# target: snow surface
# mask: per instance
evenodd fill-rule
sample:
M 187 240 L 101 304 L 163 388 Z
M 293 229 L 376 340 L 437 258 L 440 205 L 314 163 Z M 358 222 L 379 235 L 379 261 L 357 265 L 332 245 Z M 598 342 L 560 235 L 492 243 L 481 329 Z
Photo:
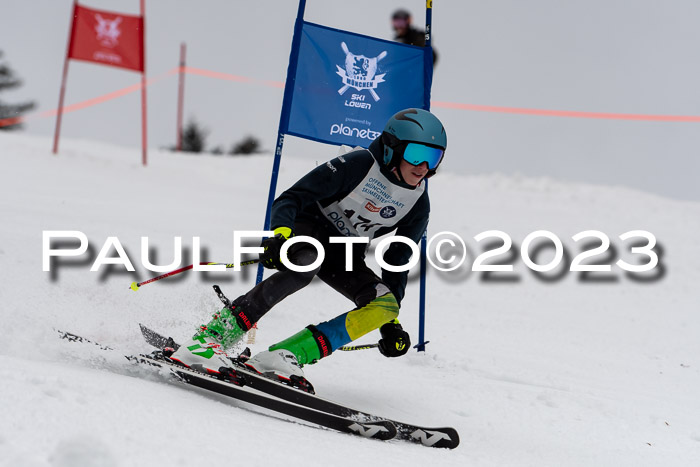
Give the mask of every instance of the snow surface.
M 461 434 L 461 445 L 452 452 L 403 443 L 366 440 L 283 420 L 278 416 L 210 394 L 180 387 L 128 363 L 119 354 L 58 340 L 54 329 L 67 330 L 130 353 L 149 351 L 138 330 L 139 321 L 181 340 L 220 305 L 210 286 L 217 282 L 231 298 L 246 291 L 254 282 L 254 270 L 213 274 L 189 273 L 130 291 L 130 282 L 156 276 L 142 267 L 140 237 L 149 236 L 156 265 L 173 261 L 173 236 L 183 236 L 183 246 L 191 253 L 192 236 L 201 236 L 203 259 L 228 262 L 232 255 L 232 231 L 261 229 L 272 158 L 181 155 L 151 150 L 148 169 L 140 166 L 140 150 L 80 140 L 63 140 L 60 156 L 50 155 L 50 139 L 0 132 L 1 171 L 0 306 L 4 334 L 0 354 L 0 464 L 30 466 L 253 465 L 624 466 L 692 466 L 700 460 L 700 320 L 698 309 L 700 204 L 674 201 L 623 188 L 556 183 L 549 180 L 494 175 L 471 177 L 442 172 L 429 183 L 433 207 L 430 232 L 454 231 L 464 238 L 472 255 L 459 273 L 428 272 L 427 352 L 389 360 L 374 351 L 339 353 L 305 370 L 320 395 L 384 416 L 428 426 L 454 426 Z M 515 272 L 495 275 L 509 280 L 489 281 L 469 269 L 475 253 L 483 249 L 472 237 L 492 228 L 508 233 L 518 247 L 528 233 L 546 228 L 563 240 L 570 259 L 582 249 L 570 236 L 591 228 L 607 233 L 616 249 L 614 257 L 599 256 L 596 261 L 636 260 L 619 234 L 640 228 L 654 233 L 661 245 L 661 264 L 642 282 L 618 269 L 582 277 L 557 267 L 555 279 L 539 279 L 514 255 Z M 304 327 L 346 311 L 352 304 L 319 282 L 280 303 L 261 323 L 254 352 Z M 90 239 L 89 255 L 60 259 L 50 272 L 42 272 L 42 230 L 80 230 Z M 135 275 L 116 265 L 90 273 L 91 263 L 109 236 L 117 236 L 137 270 Z M 283 159 L 279 185 L 282 190 L 315 165 L 290 153 Z M 417 283 L 412 281 L 402 308 L 401 321 L 417 341 Z M 544 250 L 537 262 L 546 263 L 551 250 Z M 360 341 L 377 341 L 376 332 Z

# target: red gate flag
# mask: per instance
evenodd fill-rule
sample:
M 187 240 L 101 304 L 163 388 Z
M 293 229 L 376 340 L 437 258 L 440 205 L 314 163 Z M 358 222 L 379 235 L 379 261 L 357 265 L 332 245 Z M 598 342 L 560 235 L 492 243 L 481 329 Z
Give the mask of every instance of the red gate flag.
M 86 8 L 76 4 L 75 9 L 68 53 L 68 58 L 81 60 L 144 72 L 144 36 L 143 17 L 122 14 Z
M 68 70 L 69 59 L 76 59 L 141 72 L 142 142 L 142 165 L 147 165 L 147 145 L 146 116 L 147 110 L 145 68 L 145 0 L 140 0 L 140 16 L 128 15 L 87 8 L 78 5 L 78 0 L 73 1 L 73 19 L 70 31 L 66 56 L 64 64 L 54 138 L 53 154 L 57 154 Z

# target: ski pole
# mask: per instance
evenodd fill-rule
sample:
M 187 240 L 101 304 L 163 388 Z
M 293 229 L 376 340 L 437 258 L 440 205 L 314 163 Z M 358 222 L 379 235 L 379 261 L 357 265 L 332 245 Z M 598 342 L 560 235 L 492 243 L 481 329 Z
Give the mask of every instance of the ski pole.
M 183 272 L 191 269 L 195 266 L 192 263 L 191 265 L 169 272 L 142 282 L 132 282 L 130 288 L 135 291 L 136 291 L 143 285 L 163 279 Z M 200 262 L 199 265 L 225 265 L 226 268 L 233 268 L 237 265 L 228 263 L 204 262 Z M 258 263 L 259 262 L 258 258 L 253 260 L 245 261 L 240 263 L 240 266 L 244 266 Z
M 364 350 L 373 348 L 377 348 L 379 346 L 378 342 L 373 344 L 355 345 L 343 346 L 339 347 L 338 350 L 345 351 L 349 351 Z

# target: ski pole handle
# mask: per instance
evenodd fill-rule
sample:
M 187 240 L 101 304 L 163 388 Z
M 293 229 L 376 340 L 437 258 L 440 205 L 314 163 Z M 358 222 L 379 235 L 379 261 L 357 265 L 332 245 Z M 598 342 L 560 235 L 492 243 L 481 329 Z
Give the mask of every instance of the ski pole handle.
M 192 263 L 191 265 L 169 272 L 142 282 L 132 282 L 130 288 L 136 292 L 141 286 L 153 282 L 178 274 L 191 269 L 195 266 Z M 237 265 L 229 263 L 204 262 L 200 262 L 199 265 L 225 265 L 226 268 L 233 268 Z M 245 261 L 240 263 L 240 266 L 244 266 L 258 263 L 259 262 L 258 258 L 253 260 Z
M 373 348 L 377 348 L 379 346 L 378 342 L 373 344 L 357 345 L 343 346 L 339 347 L 338 350 L 345 351 L 349 351 L 364 350 Z

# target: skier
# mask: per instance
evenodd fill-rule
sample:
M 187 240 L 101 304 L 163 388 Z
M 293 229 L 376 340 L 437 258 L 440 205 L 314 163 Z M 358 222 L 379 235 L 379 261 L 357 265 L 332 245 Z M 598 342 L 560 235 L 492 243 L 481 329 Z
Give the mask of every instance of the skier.
M 289 295 L 307 286 L 315 276 L 355 303 L 356 308 L 328 321 L 309 326 L 247 360 L 246 365 L 262 374 L 302 388 L 308 385 L 301 367 L 328 356 L 336 349 L 378 328 L 380 332 L 379 351 L 388 358 L 405 355 L 410 346 L 410 338 L 397 319 L 407 280 L 407 271 L 395 272 L 383 269 L 381 278 L 367 266 L 364 259 L 368 243 L 352 243 L 352 268 L 346 268 L 346 244 L 330 242 L 332 237 L 377 237 L 393 231 L 417 243 L 426 229 L 429 215 L 429 199 L 423 180 L 434 175 L 443 157 L 447 142 L 446 133 L 439 119 L 423 109 L 407 109 L 392 115 L 381 134 L 365 149 L 359 148 L 315 168 L 278 197 L 272 205 L 271 226 L 275 235 L 262 241 L 260 259 L 264 266 L 279 270 L 222 309 L 170 358 L 186 366 L 216 374 L 221 367 L 232 366 L 224 351 L 241 340 L 245 333 L 276 304 Z M 287 269 L 281 262 L 281 245 L 295 235 L 312 237 L 320 242 L 325 253 L 323 264 L 309 272 L 297 272 Z M 316 248 L 308 242 L 298 242 L 288 249 L 287 258 L 293 265 L 306 266 L 313 264 L 319 255 Z M 392 266 L 405 266 L 412 254 L 411 246 L 393 241 L 383 257 Z

